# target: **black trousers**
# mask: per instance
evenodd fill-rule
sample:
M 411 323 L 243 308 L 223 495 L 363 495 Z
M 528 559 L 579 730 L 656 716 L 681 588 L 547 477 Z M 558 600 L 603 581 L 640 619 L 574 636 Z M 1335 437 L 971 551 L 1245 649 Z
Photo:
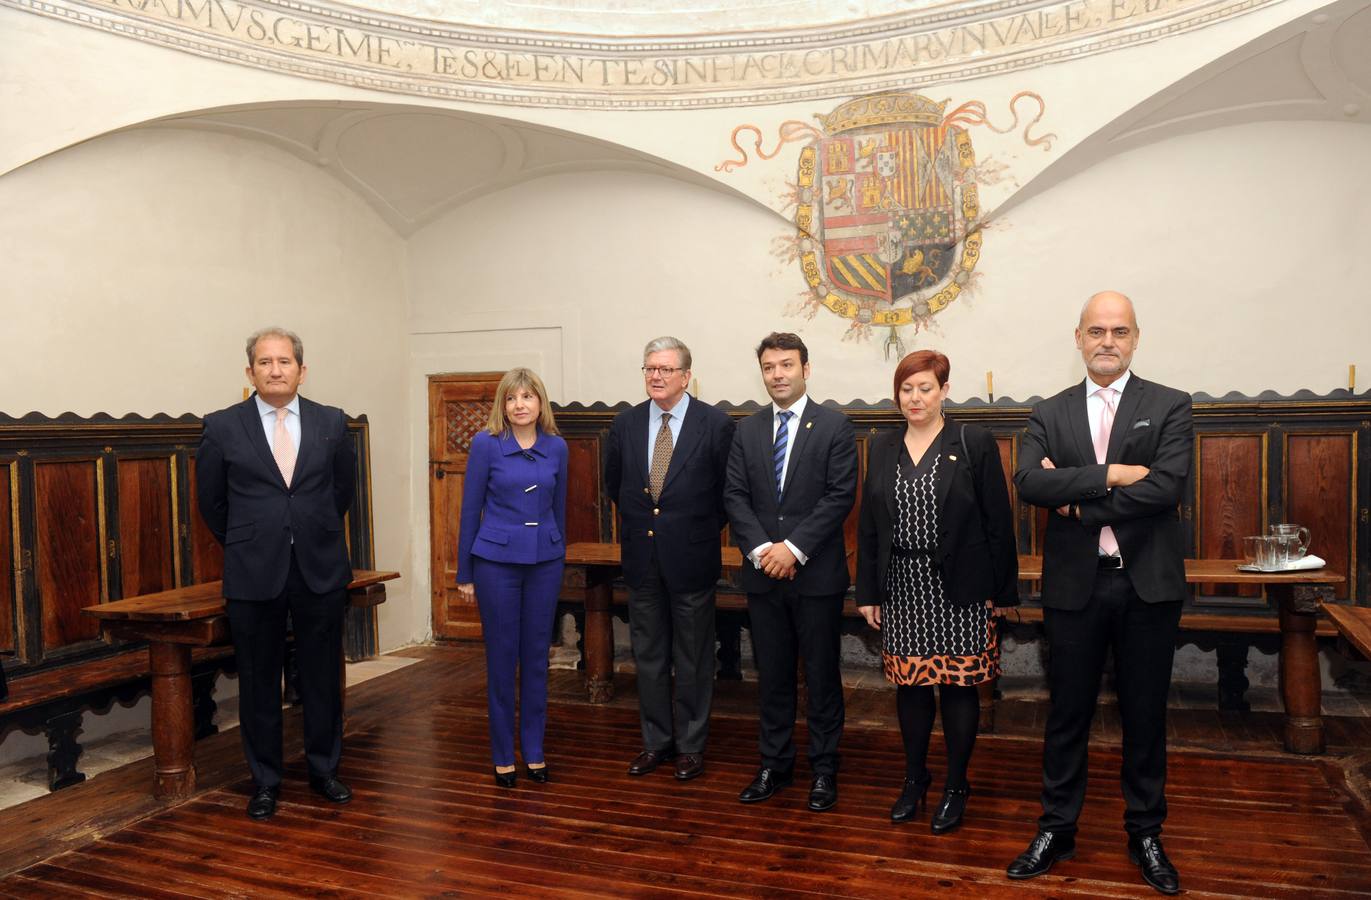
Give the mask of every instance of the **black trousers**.
M 714 588 L 692 592 L 673 592 L 663 583 L 654 558 L 651 573 L 641 586 L 629 588 L 629 623 L 639 697 L 643 747 L 656 751 L 675 745 L 681 753 L 703 753 L 707 739 L 714 684 L 716 645 Z
M 803 659 L 807 696 L 808 753 L 813 774 L 836 775 L 839 763 L 838 746 L 843 729 L 845 710 L 840 668 L 840 650 L 843 596 L 802 596 L 790 585 L 783 585 L 763 594 L 748 594 L 750 630 L 759 683 L 760 731 L 759 747 L 763 766 L 788 771 L 793 768 L 796 755 L 793 734 L 797 710 L 797 656 Z
M 342 748 L 342 710 L 340 676 L 342 631 L 346 599 L 345 589 L 317 595 L 307 588 L 292 552 L 289 574 L 282 595 L 263 601 L 229 600 L 226 605 L 237 662 L 240 703 L 240 727 L 245 755 L 254 781 L 260 788 L 280 785 L 283 771 L 282 726 L 282 679 L 288 612 L 295 639 L 306 758 L 310 775 L 325 776 L 336 774 Z
M 1088 739 L 1107 652 L 1112 649 L 1123 738 L 1122 788 L 1125 800 L 1125 828 L 1132 837 L 1159 835 L 1167 812 L 1165 796 L 1167 699 L 1182 602 L 1146 603 L 1137 596 L 1124 570 L 1100 570 L 1090 599 L 1082 610 L 1044 609 L 1044 625 L 1049 651 L 1049 682 L 1051 705 L 1045 731 L 1041 831 L 1073 834 L 1086 795 Z

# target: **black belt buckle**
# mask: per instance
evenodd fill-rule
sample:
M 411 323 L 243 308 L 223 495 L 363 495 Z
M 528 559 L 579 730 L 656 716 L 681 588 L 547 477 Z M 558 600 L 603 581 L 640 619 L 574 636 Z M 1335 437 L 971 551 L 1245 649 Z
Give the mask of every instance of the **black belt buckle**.
M 1122 570 L 1124 566 L 1122 558 L 1116 555 L 1098 555 L 1098 568 L 1102 570 Z

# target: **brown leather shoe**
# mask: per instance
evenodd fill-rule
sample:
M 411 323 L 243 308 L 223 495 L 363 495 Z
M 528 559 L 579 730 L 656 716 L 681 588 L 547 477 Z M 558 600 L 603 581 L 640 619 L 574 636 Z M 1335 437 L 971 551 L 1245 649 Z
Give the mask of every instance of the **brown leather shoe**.
M 663 763 L 670 761 L 677 756 L 674 747 L 669 746 L 659 750 L 645 750 L 636 756 L 628 768 L 628 774 L 632 776 L 641 776 L 650 773 Z
M 697 777 L 702 774 L 704 767 L 703 755 L 696 753 L 688 753 L 677 756 L 675 763 L 675 779 L 682 781 L 687 781 Z

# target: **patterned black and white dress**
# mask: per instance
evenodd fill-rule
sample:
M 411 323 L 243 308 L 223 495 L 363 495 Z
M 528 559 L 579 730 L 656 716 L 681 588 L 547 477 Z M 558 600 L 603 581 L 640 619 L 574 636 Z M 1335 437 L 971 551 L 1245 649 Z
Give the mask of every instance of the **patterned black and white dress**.
M 892 549 L 881 612 L 883 670 L 890 681 L 902 685 L 974 685 L 996 677 L 1000 671 L 998 640 L 990 609 L 983 605 L 961 606 L 950 603 L 945 596 L 942 574 L 936 560 L 938 523 L 935 489 L 942 459 L 940 434 L 916 465 L 901 440 L 895 483 L 896 513 Z

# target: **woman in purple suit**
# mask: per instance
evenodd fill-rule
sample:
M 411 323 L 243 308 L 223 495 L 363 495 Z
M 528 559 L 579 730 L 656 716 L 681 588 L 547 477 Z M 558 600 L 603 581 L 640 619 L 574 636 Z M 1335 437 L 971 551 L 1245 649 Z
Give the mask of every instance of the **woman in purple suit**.
M 458 553 L 458 592 L 465 601 L 478 603 L 486 649 L 490 736 L 496 784 L 508 788 L 516 786 L 514 738 L 516 667 L 519 688 L 520 748 L 529 779 L 540 784 L 550 780 L 542 746 L 546 721 L 548 656 L 565 557 L 564 543 L 568 448 L 557 431 L 545 387 L 537 375 L 525 367 L 507 371 L 498 386 L 487 429 L 474 435 L 464 485 Z

